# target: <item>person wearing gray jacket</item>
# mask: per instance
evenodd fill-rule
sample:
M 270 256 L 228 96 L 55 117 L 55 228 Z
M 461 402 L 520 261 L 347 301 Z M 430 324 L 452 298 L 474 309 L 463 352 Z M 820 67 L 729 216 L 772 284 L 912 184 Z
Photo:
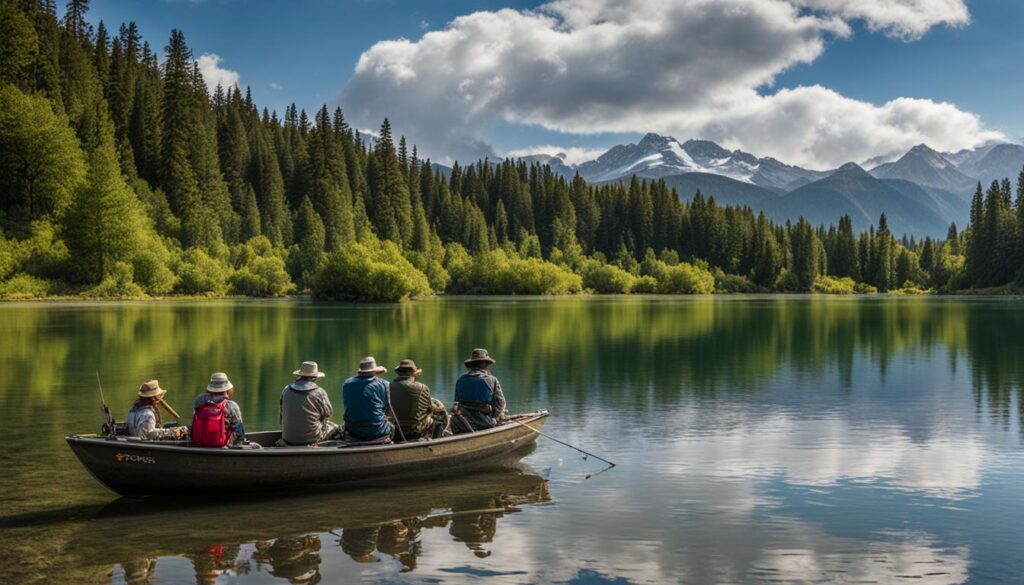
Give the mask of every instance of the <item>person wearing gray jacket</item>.
M 325 390 L 318 386 L 317 381 L 326 375 L 319 370 L 316 362 L 307 361 L 302 363 L 300 369 L 293 372 L 296 380 L 283 389 L 280 400 L 280 417 L 282 429 L 282 440 L 289 445 L 310 445 L 338 437 L 340 433 L 339 425 L 330 420 L 333 413 L 333 408 Z

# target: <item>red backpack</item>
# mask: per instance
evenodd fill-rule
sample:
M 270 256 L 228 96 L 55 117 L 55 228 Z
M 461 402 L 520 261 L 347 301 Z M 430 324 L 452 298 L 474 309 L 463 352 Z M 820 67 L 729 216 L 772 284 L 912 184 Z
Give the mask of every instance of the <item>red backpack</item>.
M 229 436 L 225 412 L 227 400 L 223 400 L 216 403 L 205 403 L 195 412 L 191 432 L 191 440 L 194 445 L 206 447 L 223 447 L 228 444 Z

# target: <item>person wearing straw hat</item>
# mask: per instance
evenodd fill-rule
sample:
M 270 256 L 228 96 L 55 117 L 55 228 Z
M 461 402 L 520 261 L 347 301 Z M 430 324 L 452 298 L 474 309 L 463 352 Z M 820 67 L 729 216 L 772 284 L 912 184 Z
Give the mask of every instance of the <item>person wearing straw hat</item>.
M 408 440 L 424 437 L 433 438 L 441 436 L 447 426 L 447 418 L 444 405 L 431 397 L 430 388 L 416 379 L 422 372 L 411 359 L 403 359 L 395 369 L 397 376 L 389 385 L 393 411 L 404 437 Z
M 234 390 L 233 384 L 225 373 L 217 372 L 212 374 L 206 390 L 197 396 L 193 402 L 193 442 L 197 443 L 198 428 L 203 425 L 197 425 L 198 419 L 203 419 L 211 417 L 218 418 L 223 417 L 223 425 L 227 431 L 223 444 L 206 446 L 240 446 L 248 444 L 246 440 L 240 407 L 232 398 Z M 257 447 L 258 449 L 258 444 L 250 444 Z
M 286 445 L 310 445 L 339 437 L 340 426 L 330 420 L 333 413 L 333 408 L 326 392 L 316 382 L 326 374 L 319 371 L 317 362 L 307 361 L 302 363 L 299 369 L 293 372 L 296 380 L 283 389 L 280 400 L 280 417 L 282 428 L 282 439 Z
M 183 426 L 163 428 L 158 407 L 167 391 L 161 388 L 158 381 L 154 379 L 143 383 L 138 390 L 138 396 L 128 413 L 127 424 L 129 436 L 150 440 L 179 440 L 188 437 L 188 428 Z
M 467 369 L 456 381 L 455 398 L 457 413 L 454 419 L 462 432 L 494 427 L 505 414 L 506 401 L 499 381 L 490 371 L 490 366 L 496 362 L 489 355 L 486 349 L 476 348 L 464 363 Z M 464 428 L 467 421 L 472 428 Z
M 388 418 L 390 407 L 389 384 L 378 376 L 387 372 L 386 368 L 377 365 L 374 357 L 368 356 L 361 360 L 356 374 L 345 381 L 342 388 L 342 396 L 345 409 L 344 417 L 346 434 L 356 441 L 377 441 L 386 442 L 386 438 L 390 437 L 394 429 Z

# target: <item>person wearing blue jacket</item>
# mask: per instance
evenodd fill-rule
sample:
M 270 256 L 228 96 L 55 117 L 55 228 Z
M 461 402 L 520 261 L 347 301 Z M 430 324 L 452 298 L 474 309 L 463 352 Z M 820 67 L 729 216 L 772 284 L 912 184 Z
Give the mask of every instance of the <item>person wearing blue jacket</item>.
M 458 423 L 461 431 L 484 429 L 496 426 L 505 416 L 506 401 L 499 381 L 490 371 L 490 367 L 496 361 L 488 355 L 487 349 L 473 349 L 470 359 L 464 361 L 467 371 L 457 379 L 455 391 L 455 402 L 460 414 L 454 417 L 454 421 Z M 465 428 L 465 423 L 469 423 L 470 429 Z
M 344 415 L 345 431 L 351 438 L 361 441 L 375 441 L 390 437 L 394 428 L 387 418 L 390 410 L 389 383 L 378 376 L 387 372 L 387 369 L 377 365 L 374 357 L 366 357 L 361 360 L 357 374 L 344 382 L 342 389 L 342 397 L 345 410 Z

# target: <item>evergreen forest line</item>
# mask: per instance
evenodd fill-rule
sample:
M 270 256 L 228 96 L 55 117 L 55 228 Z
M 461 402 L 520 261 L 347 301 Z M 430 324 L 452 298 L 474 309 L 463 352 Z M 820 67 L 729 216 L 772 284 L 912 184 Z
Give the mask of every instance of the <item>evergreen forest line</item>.
M 953 224 L 945 240 L 896 238 L 882 214 L 876 227 L 857 235 L 846 215 L 826 228 L 800 220 L 779 225 L 745 207 L 722 207 L 700 193 L 686 203 L 660 179 L 591 186 L 578 176 L 566 180 L 545 166 L 510 159 L 443 168 L 421 158 L 384 120 L 377 137 L 369 138 L 347 124 L 341 110 L 323 107 L 311 116 L 292 105 L 281 116 L 255 104 L 248 89 L 206 86 L 182 32 L 175 30 L 159 55 L 139 34 L 134 22 L 122 25 L 116 33 L 87 21 L 88 0 L 70 0 L 60 18 L 53 0 L 0 0 L 0 157 L 0 299 L 70 296 L 117 298 L 176 295 L 226 295 L 276 296 L 308 292 L 319 298 L 388 301 L 437 293 L 495 294 L 783 292 L 943 292 L 979 288 L 1015 289 L 1024 277 L 1024 169 L 1014 199 L 1010 179 L 976 188 L 969 227 L 960 233 Z

